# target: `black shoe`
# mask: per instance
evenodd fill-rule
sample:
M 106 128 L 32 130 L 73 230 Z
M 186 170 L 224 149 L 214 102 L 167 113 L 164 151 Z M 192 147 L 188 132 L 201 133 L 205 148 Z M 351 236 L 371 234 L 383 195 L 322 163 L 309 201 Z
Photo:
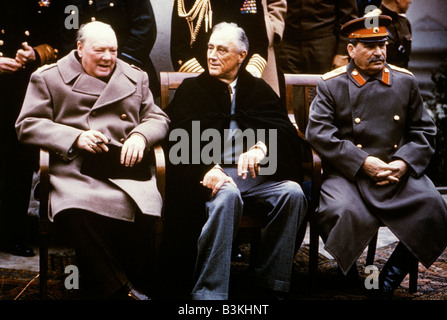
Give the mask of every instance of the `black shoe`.
M 32 248 L 22 243 L 14 243 L 16 244 L 11 244 L 4 247 L 3 250 L 4 251 L 13 255 L 27 257 L 33 257 L 35 254 Z
M 151 300 L 151 298 L 150 298 L 136 289 L 130 286 L 126 285 L 127 286 L 124 286 L 112 295 L 109 299 L 112 300 Z
M 134 288 L 131 288 L 127 295 L 132 300 L 151 300 L 151 298 L 150 298 L 144 294 L 140 292 Z
M 394 292 L 399 286 L 409 272 L 411 265 L 415 263 L 417 260 L 405 246 L 401 243 L 399 243 L 388 260 L 385 264 L 382 270 L 379 275 L 379 288 L 378 292 L 374 295 L 376 299 L 385 300 L 391 300 L 394 294 Z

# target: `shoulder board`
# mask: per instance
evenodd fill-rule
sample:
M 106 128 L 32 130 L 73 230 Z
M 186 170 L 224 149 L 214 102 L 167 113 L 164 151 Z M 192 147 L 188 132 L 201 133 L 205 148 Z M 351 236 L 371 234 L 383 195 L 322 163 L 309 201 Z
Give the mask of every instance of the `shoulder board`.
M 41 72 L 47 70 L 56 66 L 58 64 L 56 63 L 50 63 L 52 64 L 47 64 L 40 67 L 35 71 L 37 71 Z
M 397 71 L 408 74 L 409 75 L 414 76 L 413 73 L 408 70 L 404 68 L 399 67 L 389 64 L 389 67 L 394 70 Z
M 347 72 L 347 67 L 345 66 L 341 66 L 343 67 L 340 67 L 324 74 L 322 77 L 323 80 L 327 80 L 335 77 L 342 74 Z
M 134 69 L 138 70 L 139 71 L 143 71 L 141 68 L 133 64 L 130 64 L 130 66 Z

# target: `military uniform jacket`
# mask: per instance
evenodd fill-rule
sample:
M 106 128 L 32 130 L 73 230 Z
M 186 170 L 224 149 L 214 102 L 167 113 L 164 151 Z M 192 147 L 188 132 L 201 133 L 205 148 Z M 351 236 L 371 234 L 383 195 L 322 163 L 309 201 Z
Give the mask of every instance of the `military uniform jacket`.
M 286 42 L 294 43 L 305 40 L 319 39 L 334 35 L 337 39 L 336 54 L 346 54 L 347 36 L 339 31 L 342 25 L 358 16 L 355 0 L 287 0 L 287 7 L 286 24 L 283 37 Z
M 423 105 L 416 79 L 406 70 L 387 65 L 377 76 L 369 77 L 362 73 L 351 60 L 349 65 L 325 75 L 318 85 L 317 90 L 318 94 L 311 106 L 306 136 L 311 144 L 322 157 L 324 174 L 317 220 L 325 236 L 327 250 L 335 256 L 341 267 L 346 272 L 362 252 L 380 225 L 384 224 L 396 235 L 425 266 L 430 266 L 447 245 L 447 208 L 442 198 L 424 172 L 433 154 L 436 128 L 426 109 Z M 402 159 L 409 165 L 409 172 L 399 183 L 382 187 L 375 186 L 373 181 L 362 173 L 362 164 L 368 155 L 377 157 L 388 163 L 395 159 Z
M 387 15 L 391 17 L 393 21 L 387 28 L 389 34 L 389 38 L 387 42 L 387 61 L 391 64 L 395 65 L 399 67 L 408 68 L 408 65 L 411 53 L 412 36 L 411 29 L 411 25 L 408 19 L 404 16 L 392 11 L 387 8 L 383 4 L 379 7 L 382 11 L 381 15 Z
M 14 124 L 21 107 L 30 75 L 34 71 L 42 64 L 50 62 L 54 62 L 54 51 L 57 47 L 57 13 L 55 7 L 51 5 L 44 7 L 39 6 L 38 1 L 19 0 L 17 1 L 6 1 L 2 2 L 0 13 L 0 57 L 6 57 L 14 59 L 18 50 L 22 48 L 22 43 L 26 42 L 35 49 L 37 59 L 34 63 L 30 63 L 23 69 L 11 74 L 0 74 L 0 94 L 2 98 L 0 105 L 2 112 L 2 126 L 5 127 L 4 123 L 14 131 Z M 41 53 L 42 57 L 38 54 Z
M 50 151 L 50 182 L 52 189 L 50 196 L 50 208 L 52 217 L 65 209 L 79 208 L 117 219 L 132 221 L 138 207 L 145 214 L 159 216 L 161 212 L 162 200 L 157 188 L 154 175 L 147 181 L 140 181 L 125 179 L 115 179 L 101 180 L 82 174 L 80 170 L 83 159 L 82 153 L 73 148 L 77 138 L 83 131 L 91 129 L 100 131 L 117 144 L 122 143 L 133 133 L 137 132 L 146 138 L 148 148 L 166 136 L 169 122 L 165 113 L 155 105 L 148 87 L 148 77 L 146 73 L 118 59 L 113 74 L 107 83 L 85 73 L 74 51 L 54 64 L 39 69 L 32 75 L 21 113 L 17 121 L 17 132 L 21 142 L 45 148 Z

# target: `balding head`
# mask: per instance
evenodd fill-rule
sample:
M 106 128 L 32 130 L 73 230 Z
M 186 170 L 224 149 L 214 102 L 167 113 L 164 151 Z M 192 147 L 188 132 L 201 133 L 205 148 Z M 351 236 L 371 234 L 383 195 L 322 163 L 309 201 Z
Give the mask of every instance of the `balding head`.
M 78 33 L 77 50 L 83 67 L 87 74 L 99 78 L 106 78 L 110 76 L 114 69 L 116 63 L 118 46 L 115 33 L 110 25 L 100 22 L 95 21 L 82 26 Z

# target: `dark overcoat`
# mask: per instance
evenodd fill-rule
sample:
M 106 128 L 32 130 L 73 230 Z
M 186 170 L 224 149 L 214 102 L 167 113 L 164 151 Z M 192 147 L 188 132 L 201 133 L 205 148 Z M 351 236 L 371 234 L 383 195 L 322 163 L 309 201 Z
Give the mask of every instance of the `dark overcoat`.
M 241 67 L 237 83 L 235 116 L 231 116 L 231 104 L 227 84 L 211 76 L 206 72 L 197 77 L 184 80 L 178 89 L 172 101 L 165 110 L 171 120 L 169 140 L 166 144 L 165 152 L 172 161 L 175 155 L 169 152 L 179 143 L 178 137 L 170 135 L 183 129 L 189 138 L 188 147 L 190 151 L 189 161 L 177 164 L 167 161 L 167 185 L 165 215 L 165 253 L 173 259 L 182 261 L 182 270 L 178 270 L 175 263 L 167 263 L 164 271 L 168 270 L 170 280 L 178 287 L 181 280 L 191 281 L 198 236 L 206 219 L 205 202 L 209 200 L 210 190 L 199 183 L 215 163 L 204 163 L 200 158 L 200 163 L 194 164 L 192 159 L 199 154 L 193 152 L 193 143 L 200 143 L 199 151 L 210 143 L 203 137 L 197 138 L 193 132 L 193 122 L 200 123 L 200 134 L 209 129 L 217 129 L 221 138 L 225 135 L 224 130 L 229 128 L 231 118 L 237 120 L 240 129 L 272 129 L 277 131 L 277 140 L 271 140 L 267 133 L 264 141 L 269 151 L 277 149 L 277 171 L 270 177 L 275 180 L 288 180 L 301 182 L 299 137 L 295 128 L 288 118 L 287 111 L 274 91 L 264 80 L 255 78 Z M 276 143 L 277 147 L 271 144 Z
M 387 226 L 408 249 L 427 267 L 431 265 L 447 245 L 447 209 L 444 201 L 424 172 L 433 154 L 436 128 L 423 104 L 416 79 L 409 71 L 388 65 L 377 75 L 373 77 L 364 76 L 351 60 L 349 65 L 325 75 L 318 85 L 318 95 L 312 103 L 306 135 L 310 143 L 323 158 L 323 169 L 324 173 L 317 216 L 317 221 L 324 237 L 326 250 L 335 257 L 343 271 L 347 272 L 362 252 L 379 227 L 383 225 Z M 367 156 L 375 156 L 386 162 L 401 158 L 409 165 L 409 171 L 399 183 L 381 187 L 376 186 L 372 180 L 362 173 L 361 167 Z

